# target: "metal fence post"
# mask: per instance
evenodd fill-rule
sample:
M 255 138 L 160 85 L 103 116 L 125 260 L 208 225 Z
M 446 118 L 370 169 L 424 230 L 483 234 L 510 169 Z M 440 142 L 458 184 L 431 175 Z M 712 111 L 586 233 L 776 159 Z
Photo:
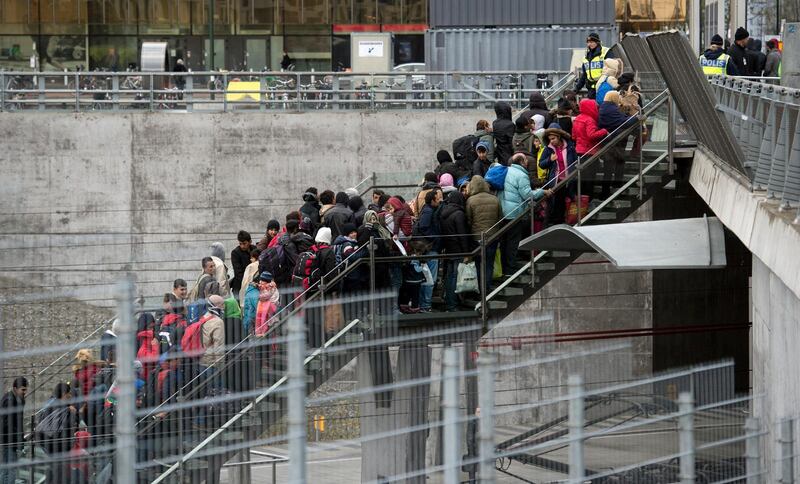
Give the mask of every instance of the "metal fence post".
M 2 72 L 0 72 L 0 112 L 5 111 L 5 101 L 6 91 L 5 93 L 6 87 L 5 74 Z
M 479 449 L 480 463 L 478 480 L 482 484 L 493 484 L 495 480 L 495 470 L 494 421 L 494 400 L 495 396 L 494 371 L 497 359 L 496 354 L 485 352 L 480 355 L 478 360 L 479 406 L 480 411 L 479 422 Z
M 678 424 L 679 436 L 680 470 L 679 477 L 681 484 L 693 484 L 695 480 L 694 428 L 693 430 L 694 406 L 693 400 L 691 392 L 681 392 L 678 400 L 679 410 Z
M 46 107 L 45 101 L 46 99 L 45 91 L 46 89 L 46 79 L 44 75 L 40 75 L 37 80 L 38 82 L 38 104 L 37 109 L 40 111 L 44 111 Z
M 791 418 L 787 418 L 780 423 L 780 436 L 778 441 L 780 448 L 780 465 L 781 473 L 780 484 L 794 484 L 794 454 L 793 450 L 794 446 L 794 424 L 795 420 Z
M 668 159 L 668 173 L 670 176 L 674 174 L 674 149 L 676 134 L 676 108 L 674 100 L 670 92 L 667 106 L 668 104 L 668 137 L 667 141 Z
M 369 311 L 369 323 L 370 329 L 374 331 L 376 327 L 375 318 L 375 303 L 376 281 L 375 254 L 374 236 L 370 236 L 369 245 L 369 262 L 370 284 Z
M 112 92 L 111 96 L 112 102 L 112 111 L 118 111 L 120 106 L 119 105 L 120 98 L 119 87 L 119 77 L 116 73 L 112 73 L 111 82 L 112 80 Z
M 645 127 L 645 122 L 643 118 L 639 121 L 639 128 L 638 132 L 639 140 L 639 156 L 638 154 L 639 162 L 639 178 L 638 182 L 639 186 L 639 193 L 638 197 L 640 201 L 643 200 L 644 190 L 643 162 L 643 154 L 644 150 L 642 148 L 644 131 Z M 624 174 L 623 176 L 623 180 L 621 180 L 624 184 Z
M 759 439 L 760 421 L 758 418 L 747 418 L 744 426 L 746 439 L 745 446 L 746 472 L 746 484 L 760 484 L 762 481 L 761 477 Z
M 134 469 L 136 461 L 135 396 L 135 377 L 133 364 L 135 357 L 134 351 L 135 341 L 134 306 L 133 308 L 134 294 L 133 280 L 129 274 L 117 286 L 117 299 L 119 319 L 116 344 L 117 368 L 116 380 L 119 392 L 117 402 L 117 408 L 115 426 L 116 439 L 115 460 L 115 482 L 119 484 L 135 484 L 136 477 Z
M 444 484 L 458 484 L 460 480 L 460 441 L 459 404 L 458 400 L 459 392 L 459 357 L 457 348 L 450 347 L 444 350 L 443 361 L 443 397 L 442 395 L 444 446 Z
M 289 443 L 289 482 L 293 484 L 304 484 L 306 480 L 306 458 L 305 453 L 306 435 L 305 399 L 306 383 L 303 365 L 305 349 L 305 338 L 302 318 L 296 315 L 290 318 L 288 336 L 288 383 L 287 387 L 288 397 L 288 430 L 287 435 Z
M 569 430 L 569 478 L 568 482 L 571 484 L 581 484 L 584 480 L 585 475 L 584 462 L 584 444 L 583 440 L 584 428 L 584 406 L 583 383 L 582 377 L 578 375 L 571 375 L 568 379 L 568 389 L 570 397 L 569 404 L 568 426 Z
M 193 112 L 193 95 L 194 91 L 193 80 L 193 76 L 190 72 L 186 77 L 186 81 L 184 98 L 186 105 L 186 112 Z
M 481 263 L 477 270 L 481 271 L 479 274 L 481 301 L 481 312 L 482 328 L 484 333 L 488 331 L 487 324 L 487 317 L 488 313 L 487 304 L 487 293 L 490 282 L 487 276 L 487 268 L 490 261 L 487 261 L 486 256 L 486 232 L 482 231 L 480 235 L 480 257 Z M 494 265 L 494 260 L 492 260 L 490 264 Z

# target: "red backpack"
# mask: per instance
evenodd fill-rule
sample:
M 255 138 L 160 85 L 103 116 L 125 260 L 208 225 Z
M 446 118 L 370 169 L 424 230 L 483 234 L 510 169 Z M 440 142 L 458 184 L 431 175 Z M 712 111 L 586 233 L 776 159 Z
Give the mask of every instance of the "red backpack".
M 304 290 L 308 289 L 309 285 L 309 278 L 312 272 L 312 266 L 317 257 L 317 253 L 319 249 L 317 245 L 312 245 L 312 247 L 307 251 L 301 253 L 298 257 L 298 259 L 293 271 L 293 277 L 296 283 L 301 283 Z
M 206 352 L 202 342 L 202 325 L 215 316 L 211 315 L 206 315 L 195 323 L 188 326 L 181 339 L 181 349 L 186 356 L 193 357 L 197 357 L 202 355 Z

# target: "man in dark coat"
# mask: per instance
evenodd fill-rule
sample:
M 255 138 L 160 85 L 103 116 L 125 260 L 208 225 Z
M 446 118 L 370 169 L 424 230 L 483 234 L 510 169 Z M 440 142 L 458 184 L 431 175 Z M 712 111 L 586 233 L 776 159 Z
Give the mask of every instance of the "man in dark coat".
M 447 254 L 464 253 L 469 252 L 472 248 L 472 240 L 465 210 L 465 198 L 459 191 L 454 191 L 448 195 L 446 204 L 439 210 L 440 230 L 442 237 L 441 242 L 443 253 Z M 456 311 L 459 303 L 455 292 L 456 288 L 458 264 L 463 261 L 459 259 L 447 259 L 445 265 L 445 304 L 448 311 Z
M 332 236 L 334 240 L 340 235 L 346 235 L 342 232 L 344 223 L 355 223 L 353 211 L 348 207 L 349 197 L 345 192 L 338 192 L 335 197 L 335 206 L 327 211 L 322 218 L 322 224 L 331 229 Z
M 241 230 L 237 236 L 238 246 L 231 251 L 231 262 L 234 272 L 234 276 L 230 283 L 234 296 L 238 298 L 238 294 L 242 285 L 242 279 L 245 269 L 250 263 L 250 253 L 253 248 L 251 235 L 247 231 Z
M 544 127 L 549 126 L 553 121 L 551 113 L 547 108 L 547 105 L 544 96 L 538 91 L 532 93 L 529 98 L 529 107 L 519 115 L 527 120 L 527 124 L 532 124 L 532 119 L 534 115 L 539 114 L 543 116 L 545 120 Z
M 734 64 L 739 75 L 746 76 L 755 76 L 755 67 L 753 57 L 746 48 L 749 37 L 749 33 L 743 27 L 739 27 L 735 32 L 734 43 L 730 46 L 729 53 L 731 60 Z
M 493 106 L 497 117 L 492 126 L 495 142 L 495 160 L 503 165 L 508 165 L 509 160 L 513 153 L 512 141 L 515 129 L 514 123 L 512 120 L 512 108 L 507 102 L 498 102 Z
M 457 180 L 458 168 L 448 151 L 444 150 L 441 150 L 437 152 L 436 156 L 438 164 L 434 171 L 437 177 L 441 177 L 444 173 L 450 174 L 453 178 L 453 180 Z
M 753 63 L 756 76 L 762 76 L 766 62 L 766 54 L 762 50 L 762 40 L 750 38 L 748 42 L 747 50 L 753 60 Z
M 309 187 L 304 193 L 302 198 L 304 202 L 299 211 L 306 217 L 310 219 L 312 226 L 313 234 L 320 225 L 320 217 L 319 212 L 321 208 L 318 199 L 318 191 L 316 187 Z
M 2 453 L 2 465 L 14 464 L 18 460 L 19 452 L 23 449 L 24 443 L 23 433 L 24 429 L 23 416 L 28 384 L 27 378 L 17 376 L 12 385 L 12 389 L 0 401 L 0 445 Z M 16 468 L 1 468 L 0 473 L 0 483 L 15 482 L 17 473 Z

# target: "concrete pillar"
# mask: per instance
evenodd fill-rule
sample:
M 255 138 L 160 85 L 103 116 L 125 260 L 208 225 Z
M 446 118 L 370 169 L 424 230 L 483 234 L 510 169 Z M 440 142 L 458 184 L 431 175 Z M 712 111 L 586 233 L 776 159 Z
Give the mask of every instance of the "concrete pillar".
M 781 85 L 792 88 L 800 89 L 800 23 L 786 23 L 784 29 L 782 36 L 783 40 L 782 69 Z
M 379 481 L 384 478 L 425 469 L 427 430 L 405 432 L 409 427 L 424 426 L 428 420 L 428 398 L 430 394 L 430 383 L 423 385 L 391 391 L 389 405 L 381 404 L 380 399 L 386 398 L 387 394 L 377 397 L 373 394 L 361 396 L 361 437 L 366 439 L 381 433 L 385 437 L 365 442 L 362 446 L 361 482 Z M 426 378 L 430 376 L 431 360 L 431 349 L 424 345 L 406 345 L 399 348 L 393 380 L 398 383 L 408 380 Z M 374 376 L 383 372 L 374 370 L 371 366 L 389 364 L 390 358 L 379 359 L 367 356 L 366 352 L 358 356 L 357 371 L 360 389 L 383 383 L 373 382 Z M 417 483 L 424 484 L 426 480 L 424 474 L 402 481 L 408 483 Z

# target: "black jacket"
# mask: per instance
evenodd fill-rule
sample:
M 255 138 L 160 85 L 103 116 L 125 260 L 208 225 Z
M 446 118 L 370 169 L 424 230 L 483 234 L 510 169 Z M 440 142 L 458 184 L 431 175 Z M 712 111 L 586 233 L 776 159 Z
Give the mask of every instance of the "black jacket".
M 761 40 L 756 39 L 752 39 L 752 47 L 748 44 L 748 50 L 754 63 L 755 76 L 762 76 L 766 63 L 766 54 L 762 50 L 762 44 Z
M 509 160 L 513 153 L 512 141 L 515 129 L 515 126 L 512 120 L 512 110 L 510 105 L 505 102 L 496 102 L 494 108 L 497 118 L 493 123 L 493 133 L 495 141 L 495 160 L 501 164 L 505 165 L 509 165 Z
M 332 240 L 335 240 L 339 235 L 343 235 L 342 233 L 344 224 L 349 223 L 355 223 L 354 215 L 351 209 L 347 205 L 341 204 L 337 204 L 327 211 L 322 218 L 323 225 L 331 229 Z
M 246 268 L 250 263 L 250 256 L 249 251 L 244 251 L 238 246 L 231 251 L 231 262 L 234 272 L 234 276 L 231 281 L 230 285 L 232 289 L 238 292 L 241 288 L 243 275 Z
M 446 203 L 439 211 L 440 222 L 439 223 L 442 236 L 442 248 L 444 253 L 458 253 L 467 252 L 472 249 L 472 239 L 467 221 L 465 209 L 465 201 L 463 195 L 457 191 L 449 194 Z M 455 235 L 463 235 L 463 237 L 452 237 Z
M 746 76 L 755 76 L 755 71 L 754 60 L 746 48 L 742 47 L 735 43 L 733 43 L 730 47 L 728 54 L 729 54 L 733 63 L 734 64 L 739 75 Z
M 525 118 L 530 123 L 533 116 L 538 114 L 543 116 L 545 120 L 544 125 L 546 128 L 554 121 L 551 114 L 547 107 L 545 99 L 540 92 L 535 92 L 530 95 L 528 108 L 519 115 Z
M 24 425 L 23 420 L 24 402 L 17 398 L 12 390 L 4 395 L 0 403 L 0 428 L 2 432 L 0 436 L 0 444 L 4 449 L 9 447 L 15 450 L 22 448 Z
M 458 172 L 459 170 L 455 162 L 449 161 L 440 164 L 434 169 L 434 173 L 439 177 L 445 173 L 449 174 L 453 177 L 454 183 L 458 178 Z
M 320 226 L 320 217 L 319 212 L 321 207 L 316 198 L 312 193 L 306 193 L 303 197 L 304 203 L 299 210 L 303 215 L 304 217 L 308 217 L 312 223 L 312 230 L 315 232 Z

